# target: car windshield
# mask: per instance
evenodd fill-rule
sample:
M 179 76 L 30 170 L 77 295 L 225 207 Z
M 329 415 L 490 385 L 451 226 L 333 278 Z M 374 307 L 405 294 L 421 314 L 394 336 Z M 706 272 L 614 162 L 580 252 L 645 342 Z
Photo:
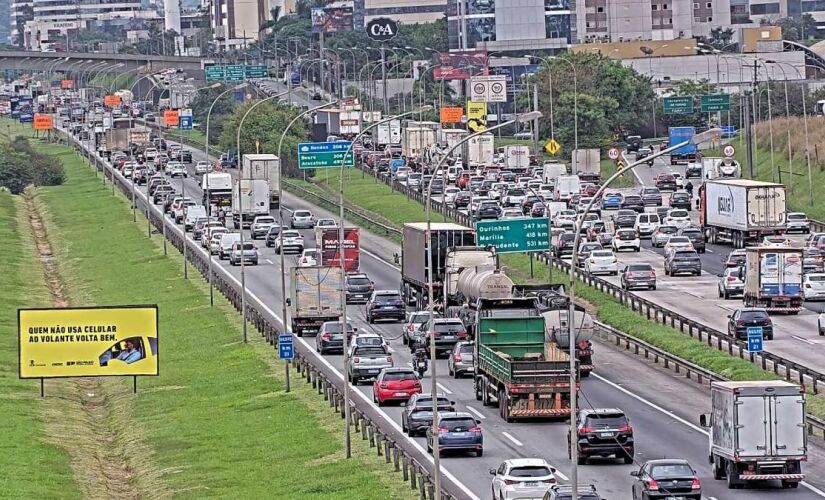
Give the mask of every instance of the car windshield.
M 370 284 L 370 280 L 368 278 L 359 276 L 357 277 L 348 277 L 346 282 L 350 285 L 361 286 L 365 286 Z
M 414 380 L 418 379 L 417 378 L 413 371 L 393 371 L 391 372 L 386 372 L 383 376 L 383 381 L 391 381 Z
M 357 356 L 382 356 L 387 354 L 383 346 L 363 345 L 357 345 L 354 350 L 354 354 Z
M 740 317 L 747 320 L 759 320 L 768 318 L 767 312 L 763 311 L 742 311 Z
M 696 253 L 692 251 L 681 251 L 675 253 L 675 258 L 680 259 L 692 259 L 697 257 Z
M 451 418 L 443 419 L 439 422 L 439 426 L 445 429 L 449 432 L 465 432 L 476 425 L 475 421 L 469 417 L 463 418 Z
M 284 231 L 283 233 L 283 237 L 286 238 L 300 238 L 301 236 L 299 232 L 295 231 Z
M 682 231 L 682 235 L 691 239 L 697 238 L 697 239 L 702 237 L 702 233 L 700 230 L 696 229 L 697 230 L 689 230 Z
M 633 240 L 636 238 L 635 233 L 636 232 L 630 231 L 619 231 L 617 234 L 617 238 L 621 240 Z
M 690 196 L 686 193 L 675 193 L 671 196 L 671 200 L 679 200 L 684 199 L 689 197 Z
M 633 196 L 629 195 L 624 197 L 624 202 L 627 203 L 639 203 L 642 199 L 638 196 Z
M 627 419 L 625 415 L 616 413 L 604 413 L 602 414 L 595 414 L 587 415 L 586 420 L 586 424 L 589 428 L 591 426 L 604 427 L 616 427 L 628 424 Z
M 653 267 L 648 264 L 632 264 L 628 265 L 627 270 L 632 272 L 635 271 L 653 271 Z
M 313 214 L 310 213 L 312 212 L 299 210 L 294 212 L 294 216 L 297 217 L 309 217 Z
M 259 224 L 271 224 L 275 223 L 275 219 L 273 218 L 270 217 L 266 218 L 259 218 L 255 221 Z
M 642 192 L 644 194 L 658 194 L 660 193 L 658 189 L 656 188 L 644 188 Z
M 430 395 L 425 397 L 420 397 L 416 402 L 416 407 L 422 407 L 426 405 L 425 410 L 431 409 L 432 405 L 432 398 Z M 439 407 L 451 407 L 452 405 L 450 400 L 446 398 L 439 397 L 437 403 Z
M 803 221 L 807 219 L 806 215 L 804 214 L 794 214 L 792 213 L 787 215 L 787 220 L 792 221 Z
M 473 352 L 473 345 L 471 344 L 464 344 L 459 347 L 459 352 L 462 354 L 472 354 Z
M 423 323 L 429 320 L 429 312 L 425 311 L 421 312 L 417 312 L 413 313 L 410 317 L 410 323 L 414 323 L 419 324 Z M 439 318 L 440 314 L 434 312 L 434 318 Z
M 433 330 L 437 332 L 460 332 L 465 331 L 464 325 L 460 322 L 436 322 L 433 326 Z
M 401 300 L 400 295 L 396 294 L 376 294 L 375 299 L 375 303 L 394 304 L 401 304 Z
M 684 236 L 675 236 L 670 238 L 669 237 L 668 243 L 671 244 L 685 244 L 690 242 L 689 238 L 688 238 Z
M 613 258 L 613 254 L 612 251 L 593 251 L 591 255 L 591 257 L 596 258 Z
M 825 282 L 825 275 L 818 275 L 810 274 L 808 275 L 807 276 L 808 280 L 814 282 Z
M 329 322 L 324 325 L 323 330 L 330 333 L 342 333 L 342 327 L 340 322 Z M 350 332 L 354 331 L 352 324 L 347 324 L 347 331 Z
M 656 465 L 652 467 L 650 475 L 655 479 L 667 479 L 672 478 L 693 477 L 694 475 L 693 471 L 689 465 L 685 464 L 669 464 L 665 465 Z
M 513 467 L 509 472 L 509 476 L 514 477 L 530 478 L 533 477 L 543 477 L 552 475 L 551 470 L 545 466 L 521 466 L 519 467 Z
M 689 216 L 688 212 L 683 210 L 673 210 L 669 212 L 669 216 L 672 217 L 684 218 Z

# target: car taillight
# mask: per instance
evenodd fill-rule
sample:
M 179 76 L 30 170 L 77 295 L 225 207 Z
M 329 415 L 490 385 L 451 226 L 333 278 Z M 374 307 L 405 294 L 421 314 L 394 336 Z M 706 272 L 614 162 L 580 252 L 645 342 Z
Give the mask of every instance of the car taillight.
M 323 333 L 321 337 L 325 340 L 329 340 L 331 339 L 331 335 L 328 333 Z
M 517 484 L 520 482 L 513 480 L 509 479 L 505 479 L 504 481 L 505 485 L 512 485 Z
M 465 338 L 468 336 L 468 335 L 466 331 L 461 331 L 456 334 L 460 337 Z
M 353 363 L 360 363 L 360 358 L 358 357 L 354 357 L 353 359 Z
M 437 427 L 437 432 L 440 434 L 449 432 L 448 429 L 439 427 L 438 429 Z
M 694 478 L 692 481 L 691 488 L 693 490 L 697 490 L 701 488 L 701 483 L 699 479 L 698 478 Z
M 618 431 L 621 432 L 632 432 L 632 426 L 626 424 L 618 427 Z
M 652 479 L 652 478 L 647 480 L 647 486 L 648 490 L 657 491 L 659 490 L 658 484 L 655 479 Z
M 387 362 L 390 363 L 394 362 L 393 361 L 392 357 L 390 356 L 387 357 Z
M 585 434 L 594 432 L 597 430 L 594 428 L 586 427 L 582 427 L 579 431 L 580 434 Z
M 728 276 L 727 279 L 728 282 L 736 281 L 736 278 L 733 276 Z
M 468 429 L 468 432 L 481 432 L 481 427 L 477 425 Z
M 657 277 L 656 276 L 656 272 L 655 271 L 651 271 L 650 273 L 653 278 Z
M 634 274 L 632 272 L 628 272 L 626 275 L 627 278 L 633 278 Z
M 772 320 L 770 318 L 766 318 L 765 323 L 766 325 L 770 325 L 772 324 Z
M 744 321 L 740 319 L 741 320 L 736 320 L 736 324 L 739 326 L 740 326 L 744 325 Z

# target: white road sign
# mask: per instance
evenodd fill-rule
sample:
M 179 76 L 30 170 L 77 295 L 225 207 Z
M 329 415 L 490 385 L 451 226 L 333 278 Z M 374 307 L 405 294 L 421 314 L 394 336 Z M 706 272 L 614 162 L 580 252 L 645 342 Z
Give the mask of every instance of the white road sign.
M 475 102 L 507 102 L 507 98 L 506 75 L 490 75 L 488 76 L 475 76 L 471 78 L 470 88 L 471 90 L 471 100 Z

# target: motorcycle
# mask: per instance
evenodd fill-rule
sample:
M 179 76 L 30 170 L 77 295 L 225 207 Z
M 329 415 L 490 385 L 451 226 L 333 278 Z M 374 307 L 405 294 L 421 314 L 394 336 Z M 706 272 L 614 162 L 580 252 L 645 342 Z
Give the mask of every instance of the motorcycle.
M 428 368 L 428 362 L 426 353 L 426 349 L 420 348 L 415 351 L 412 362 L 413 369 L 418 372 L 419 377 L 423 377 Z

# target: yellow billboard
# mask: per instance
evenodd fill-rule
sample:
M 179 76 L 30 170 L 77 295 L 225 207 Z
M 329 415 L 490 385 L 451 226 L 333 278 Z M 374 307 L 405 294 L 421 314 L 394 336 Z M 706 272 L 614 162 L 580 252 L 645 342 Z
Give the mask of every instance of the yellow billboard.
M 468 129 L 474 132 L 480 132 L 487 129 L 487 102 L 481 102 L 467 101 L 467 110 L 466 114 L 468 119 L 467 123 Z
M 156 305 L 36 309 L 18 309 L 19 358 L 19 378 L 50 378 L 65 377 L 158 375 L 158 310 Z

